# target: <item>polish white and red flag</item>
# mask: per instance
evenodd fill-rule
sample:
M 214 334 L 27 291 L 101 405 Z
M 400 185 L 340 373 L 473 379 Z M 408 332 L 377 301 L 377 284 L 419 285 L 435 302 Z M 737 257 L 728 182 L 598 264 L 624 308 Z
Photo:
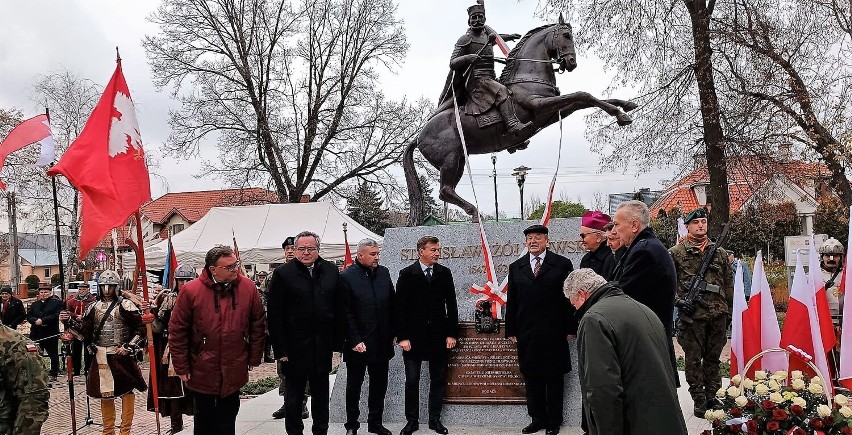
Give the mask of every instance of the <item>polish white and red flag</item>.
M 41 143 L 40 157 L 36 163 L 37 166 L 44 166 L 52 163 L 55 156 L 55 144 L 50 127 L 49 118 L 47 114 L 41 114 L 24 121 L 13 129 L 0 144 L 0 168 L 2 168 L 6 158 L 11 154 L 28 146 L 35 143 Z M 5 184 L 0 180 L 0 189 L 5 190 Z
M 840 346 L 840 355 L 838 379 L 841 385 L 848 389 L 852 389 L 852 343 L 852 327 L 847 327 L 842 329 L 841 334 L 841 343 L 848 343 Z M 843 312 L 842 314 L 844 319 L 852 319 L 852 293 L 846 290 L 852 287 L 852 275 L 846 273 L 852 265 L 852 256 L 850 256 L 851 250 L 847 250 L 841 283 L 841 289 L 843 300 Z M 852 219 L 849 226 L 849 240 L 852 240 Z M 852 206 L 849 211 L 852 212 Z
M 743 315 L 742 360 L 743 365 L 763 350 L 780 347 L 781 334 L 762 257 L 762 250 L 756 254 L 749 304 Z M 776 371 L 787 369 L 787 358 L 781 353 L 768 353 L 755 362 L 745 375 L 753 378 L 753 371 L 758 370 Z
M 736 271 L 734 282 L 734 289 L 732 313 L 731 336 L 731 352 L 730 371 L 732 376 L 743 373 L 744 363 L 747 361 L 744 356 L 744 348 L 743 344 L 744 330 L 744 316 L 748 304 L 745 298 L 743 275 L 743 267 L 738 267 Z
M 823 379 L 825 387 L 831 389 L 831 382 L 829 382 L 829 370 L 821 336 L 816 304 L 816 296 L 813 290 L 813 285 L 804 273 L 802 256 L 799 255 L 795 270 L 789 302 L 781 337 L 781 347 L 787 349 L 793 347 L 810 356 L 819 373 L 814 373 L 803 359 L 793 356 L 789 359 L 789 370 L 799 370 L 810 375 L 816 375 Z
M 832 321 L 825 285 L 821 271 L 819 256 L 815 242 L 815 237 L 811 235 L 809 254 L 809 281 L 814 291 L 816 306 L 824 352 L 827 353 L 836 345 L 836 338 Z

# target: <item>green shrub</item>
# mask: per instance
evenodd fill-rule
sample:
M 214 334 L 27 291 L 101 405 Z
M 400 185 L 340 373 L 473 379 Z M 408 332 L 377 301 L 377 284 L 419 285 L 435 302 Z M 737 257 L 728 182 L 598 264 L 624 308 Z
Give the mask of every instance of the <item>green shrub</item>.
M 28 289 L 38 289 L 38 288 L 40 281 L 39 277 L 36 275 L 28 275 L 24 280 L 28 287 Z
M 249 382 L 241 388 L 240 393 L 242 395 L 260 395 L 278 388 L 281 380 L 276 376 L 274 377 L 268 377 L 255 381 Z

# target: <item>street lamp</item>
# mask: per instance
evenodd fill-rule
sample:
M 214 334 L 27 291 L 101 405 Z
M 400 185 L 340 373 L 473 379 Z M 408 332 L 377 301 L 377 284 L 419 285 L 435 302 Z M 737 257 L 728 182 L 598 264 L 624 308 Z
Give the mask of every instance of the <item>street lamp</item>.
M 495 210 L 495 221 L 499 222 L 499 210 L 497 194 L 497 178 L 496 165 L 497 157 L 496 153 L 491 153 L 491 159 L 493 167 L 494 192 Z
M 516 177 L 517 183 L 519 187 L 520 193 L 520 201 L 521 219 L 524 220 L 525 219 L 524 210 L 524 199 L 523 188 L 525 181 L 527 172 L 532 169 L 525 166 L 521 166 L 514 169 L 513 175 Z

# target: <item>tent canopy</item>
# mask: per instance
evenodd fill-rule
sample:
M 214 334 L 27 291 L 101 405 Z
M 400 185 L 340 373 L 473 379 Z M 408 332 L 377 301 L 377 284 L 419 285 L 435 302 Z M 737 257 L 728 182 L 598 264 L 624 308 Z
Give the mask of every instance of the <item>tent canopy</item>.
M 368 230 L 328 202 L 312 202 L 310 203 L 273 204 L 233 207 L 214 207 L 198 221 L 172 237 L 172 242 L 179 264 L 188 264 L 198 269 L 203 268 L 206 252 L 216 245 L 233 246 L 233 239 L 236 238 L 241 260 L 244 264 L 284 263 L 284 255 L 281 245 L 286 237 L 294 236 L 303 231 L 311 231 L 320 236 L 320 255 L 327 260 L 335 260 L 343 258 L 345 251 L 343 223 L 347 223 L 347 237 L 353 254 L 359 241 L 368 237 L 382 244 L 383 238 Z M 165 264 L 168 241 L 164 240 L 145 249 L 146 267 L 150 270 L 162 270 Z M 125 269 L 132 269 L 136 262 L 132 254 L 123 256 Z

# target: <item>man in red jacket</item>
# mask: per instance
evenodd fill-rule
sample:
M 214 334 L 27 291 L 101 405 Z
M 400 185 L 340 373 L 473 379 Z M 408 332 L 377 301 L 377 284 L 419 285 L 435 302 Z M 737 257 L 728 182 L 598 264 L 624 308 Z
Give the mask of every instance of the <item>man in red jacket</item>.
M 169 341 L 174 369 L 187 388 L 193 391 L 194 434 L 235 434 L 235 422 L 239 407 L 239 389 L 248 382 L 248 368 L 260 365 L 264 347 L 266 317 L 261 299 L 253 281 L 239 273 L 240 263 L 229 246 L 216 246 L 206 254 L 205 267 L 200 277 L 184 285 L 174 307 L 169 325 Z

